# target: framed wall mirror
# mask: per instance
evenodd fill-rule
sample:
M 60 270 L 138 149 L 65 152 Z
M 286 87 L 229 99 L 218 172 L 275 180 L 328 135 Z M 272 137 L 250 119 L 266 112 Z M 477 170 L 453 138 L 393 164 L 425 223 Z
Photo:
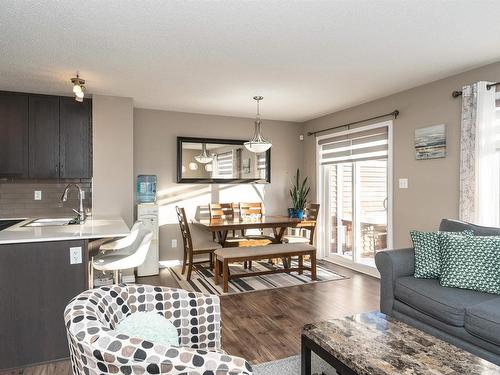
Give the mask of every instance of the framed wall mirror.
M 247 183 L 270 183 L 271 169 L 271 153 L 270 149 L 263 153 L 254 153 L 246 149 L 243 140 L 202 138 L 177 137 L 177 183 L 228 183 L 232 184 Z

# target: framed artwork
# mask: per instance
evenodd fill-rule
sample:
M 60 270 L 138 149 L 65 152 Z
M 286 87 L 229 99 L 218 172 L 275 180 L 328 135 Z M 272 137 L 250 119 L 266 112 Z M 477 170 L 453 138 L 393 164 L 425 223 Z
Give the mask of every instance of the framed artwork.
M 421 128 L 415 130 L 415 154 L 417 160 L 422 160 L 440 158 L 446 157 L 446 128 L 445 124 L 442 124 Z

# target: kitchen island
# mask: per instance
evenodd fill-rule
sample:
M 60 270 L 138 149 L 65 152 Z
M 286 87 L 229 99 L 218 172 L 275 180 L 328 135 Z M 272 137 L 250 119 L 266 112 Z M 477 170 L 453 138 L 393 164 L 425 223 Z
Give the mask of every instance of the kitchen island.
M 83 224 L 37 226 L 33 224 L 35 218 L 26 219 L 0 231 L 0 370 L 22 367 L 33 364 L 67 358 L 69 355 L 63 318 L 64 309 L 70 299 L 88 288 L 89 252 L 89 242 L 93 240 L 126 236 L 130 229 L 120 217 L 103 217 L 101 218 L 88 218 Z

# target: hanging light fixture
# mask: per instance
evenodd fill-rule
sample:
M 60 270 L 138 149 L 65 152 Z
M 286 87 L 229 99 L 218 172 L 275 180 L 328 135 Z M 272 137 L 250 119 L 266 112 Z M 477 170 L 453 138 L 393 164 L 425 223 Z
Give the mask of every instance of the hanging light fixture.
M 194 159 L 198 162 L 202 164 L 206 164 L 212 162 L 213 158 L 212 156 L 208 155 L 206 147 L 206 143 L 202 143 L 202 152 L 201 154 L 194 157 Z
M 73 85 L 73 92 L 75 95 L 75 100 L 79 102 L 83 102 L 85 88 L 84 83 L 85 85 L 85 80 L 80 78 L 78 74 L 75 78 L 71 78 L 71 81 Z
M 257 112 L 255 122 L 254 121 L 255 126 L 255 130 L 254 137 L 249 141 L 244 143 L 245 147 L 250 151 L 256 153 L 261 153 L 267 151 L 272 145 L 272 143 L 264 138 L 261 133 L 261 127 L 260 110 L 259 106 L 260 102 L 264 98 L 261 96 L 254 96 L 253 99 L 257 101 Z

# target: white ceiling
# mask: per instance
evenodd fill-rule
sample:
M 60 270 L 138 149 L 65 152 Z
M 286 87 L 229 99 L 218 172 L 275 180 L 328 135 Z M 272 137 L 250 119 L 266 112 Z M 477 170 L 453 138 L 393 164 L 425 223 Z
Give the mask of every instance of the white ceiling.
M 500 59 L 500 1 L 441 0 L 261 1 L 172 1 L 90 0 L 40 1 L 2 0 L 0 8 L 0 89 L 61 94 L 72 92 L 69 78 L 79 71 L 90 93 L 132 97 L 136 107 L 251 117 L 255 114 L 254 94 L 265 96 L 261 106 L 263 118 L 302 121 L 486 64 Z

